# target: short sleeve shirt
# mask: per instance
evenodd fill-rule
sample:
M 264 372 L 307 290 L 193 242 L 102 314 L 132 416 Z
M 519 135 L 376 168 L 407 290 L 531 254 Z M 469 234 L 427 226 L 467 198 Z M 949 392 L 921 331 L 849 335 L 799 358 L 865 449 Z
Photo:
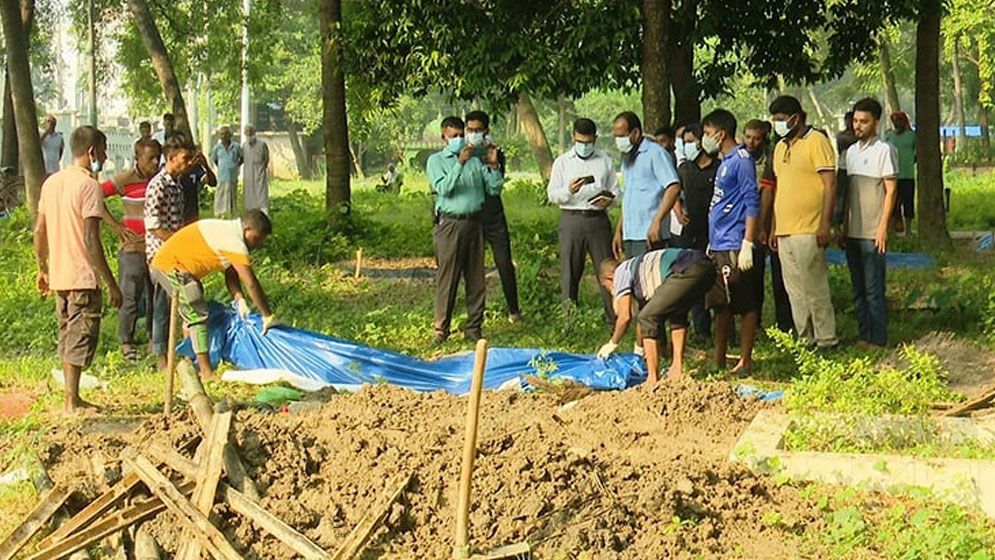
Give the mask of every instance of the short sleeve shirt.
M 703 168 L 693 161 L 685 161 L 678 170 L 681 179 L 684 207 L 690 222 L 685 227 L 686 231 L 698 234 L 707 239 L 709 210 L 714 193 L 716 174 L 720 164 L 718 160 L 714 159 L 709 165 Z
M 244 233 L 241 219 L 229 220 L 206 219 L 186 226 L 167 240 L 152 261 L 153 267 L 164 272 L 178 271 L 187 273 L 199 279 L 211 273 L 224 270 L 233 264 L 250 265 L 248 249 L 244 241 Z
M 49 252 L 49 285 L 53 291 L 98 289 L 97 277 L 87 258 L 84 230 L 85 219 L 101 217 L 104 203 L 100 185 L 87 170 L 74 165 L 49 177 L 42 186 L 38 212 L 45 217 L 47 241 Z
M 615 272 L 613 282 L 613 291 L 615 299 L 630 295 L 634 297 L 640 307 L 651 298 L 659 286 L 670 276 L 673 265 L 686 249 L 669 248 L 660 250 L 651 251 L 640 257 L 629 259 L 619 264 Z
M 857 142 L 849 147 L 846 153 L 848 175 L 847 204 L 848 209 L 847 224 L 847 236 L 856 239 L 874 239 L 884 209 L 885 199 L 884 179 L 897 177 L 897 151 L 892 145 L 876 137 L 866 143 Z
M 46 136 L 41 142 L 42 150 L 46 173 L 52 174 L 58 172 L 61 167 L 61 156 L 64 149 L 64 139 L 62 133 L 56 132 Z
M 623 185 L 622 213 L 623 217 L 623 240 L 645 240 L 654 217 L 658 210 L 665 190 L 671 185 L 679 183 L 673 160 L 665 149 L 655 142 L 644 137 L 635 151 L 634 158 L 627 162 L 624 158 L 622 163 Z M 669 237 L 670 233 L 669 215 L 664 218 L 661 227 L 661 236 Z
M 774 205 L 775 227 L 775 235 L 781 236 L 801 234 L 816 234 L 819 228 L 822 213 L 825 188 L 820 174 L 824 172 L 835 172 L 835 151 L 828 137 L 810 127 L 806 132 L 790 141 L 783 139 L 777 143 L 773 157 L 773 167 L 777 188 Z
M 219 183 L 232 184 L 237 183 L 238 175 L 238 168 L 243 157 L 240 146 L 235 141 L 230 142 L 227 148 L 219 141 L 213 148 L 211 154 L 211 159 L 216 163 L 218 179 Z
M 716 175 L 714 192 L 711 202 L 709 220 L 709 236 L 711 249 L 718 251 L 728 251 L 739 250 L 745 237 L 746 218 L 756 218 L 759 214 L 759 192 L 756 179 L 756 168 L 753 158 L 745 147 L 741 145 L 725 155 Z
M 149 181 L 146 191 L 146 197 L 144 209 L 144 223 L 146 230 L 146 258 L 150 263 L 164 242 L 151 231 L 161 229 L 172 232 L 177 232 L 182 228 L 185 222 L 184 205 L 184 193 L 181 185 L 163 168 Z
M 886 133 L 885 140 L 896 148 L 897 152 L 899 170 L 898 171 L 898 178 L 905 180 L 915 180 L 915 174 L 916 157 L 915 142 L 915 132 L 910 129 L 901 134 L 896 134 L 893 130 Z

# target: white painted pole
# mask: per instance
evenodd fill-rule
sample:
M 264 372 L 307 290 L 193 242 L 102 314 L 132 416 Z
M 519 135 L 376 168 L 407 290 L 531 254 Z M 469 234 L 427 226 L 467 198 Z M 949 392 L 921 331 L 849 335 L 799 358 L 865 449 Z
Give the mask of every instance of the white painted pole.
M 251 0 L 242 0 L 243 14 L 243 32 L 242 55 L 242 74 L 240 116 L 240 122 L 241 128 L 239 132 L 240 139 L 244 133 L 244 127 L 250 124 L 250 91 L 248 73 L 248 67 L 249 31 L 248 24 L 251 6 Z

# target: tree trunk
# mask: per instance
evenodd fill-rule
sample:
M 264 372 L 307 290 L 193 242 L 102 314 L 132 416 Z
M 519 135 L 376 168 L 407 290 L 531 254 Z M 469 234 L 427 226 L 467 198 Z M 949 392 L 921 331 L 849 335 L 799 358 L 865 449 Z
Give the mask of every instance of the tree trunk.
M 310 180 L 313 176 L 307 155 L 298 133 L 297 126 L 294 122 L 288 120 L 287 127 L 289 140 L 293 151 L 298 172 L 299 178 L 303 180 Z
M 536 110 L 528 94 L 523 92 L 519 95 L 518 104 L 518 118 L 531 147 L 539 168 L 544 183 L 549 181 L 553 159 L 551 149 Z
M 806 89 L 809 97 L 816 111 L 818 121 L 822 126 L 833 125 L 833 123 L 828 122 L 827 119 L 826 114 L 818 98 L 814 88 L 810 83 Z M 830 126 L 830 132 L 835 126 Z
M 338 216 L 349 213 L 351 195 L 349 166 L 350 162 L 350 154 L 347 124 L 345 83 L 341 60 L 342 52 L 341 17 L 342 15 L 341 0 L 319 0 L 320 19 L 322 76 L 323 124 L 326 164 L 326 208 L 330 221 L 335 222 Z
M 558 112 L 557 116 L 558 136 L 558 154 L 562 154 L 565 152 L 567 129 L 566 123 L 567 119 L 566 112 L 566 102 L 564 96 L 560 95 L 558 99 Z
M 16 123 L 12 98 L 10 78 L 5 66 L 5 74 L 3 94 L 2 133 L 2 146 L 0 146 L 0 167 L 13 167 L 16 173 L 19 167 L 17 133 Z M 25 36 L 29 38 L 33 22 L 34 8 L 34 0 L 22 0 L 20 4 L 21 20 L 24 29 Z
M 877 37 L 877 41 L 879 49 L 879 57 L 885 94 L 885 99 L 886 111 L 889 115 L 894 112 L 901 111 L 900 101 L 897 90 L 896 82 L 891 62 L 890 47 L 888 38 L 883 30 Z
M 668 67 L 670 82 L 674 98 L 674 116 L 673 120 L 675 124 L 695 123 L 701 121 L 701 111 L 700 88 L 694 76 L 694 45 L 690 43 L 690 35 L 696 24 L 694 19 L 696 15 L 690 14 L 691 21 L 682 23 L 686 27 L 678 28 L 676 22 L 671 22 L 672 26 L 670 32 Z
M 41 149 L 37 115 L 31 77 L 28 49 L 28 39 L 18 0 L 0 0 L 0 16 L 2 23 L 9 75 L 11 83 L 12 100 L 17 130 L 17 139 L 19 147 L 19 159 L 23 167 L 28 205 L 32 218 L 36 217 L 41 186 L 45 176 L 45 169 Z
M 987 160 L 991 161 L 992 157 L 991 146 L 989 111 L 987 107 L 981 105 L 979 112 L 979 122 L 981 130 L 981 140 L 984 153 Z
M 666 52 L 669 41 L 671 14 L 671 0 L 642 0 L 643 35 L 642 40 L 642 61 L 641 68 L 642 76 L 643 126 L 645 134 L 651 134 L 659 127 L 670 124 L 671 119 L 670 100 L 670 84 Z
M 145 0 L 128 0 L 128 4 L 134 18 L 140 35 L 152 61 L 152 65 L 160 82 L 167 104 L 175 118 L 175 129 L 192 139 L 186 108 L 180 86 L 171 61 L 153 17 Z
M 966 120 L 964 106 L 963 86 L 960 68 L 960 59 L 959 36 L 953 38 L 953 48 L 951 52 L 954 87 L 954 100 L 955 114 L 958 127 L 955 149 L 958 153 L 966 147 Z
M 350 145 L 350 156 L 353 170 L 359 180 L 364 180 L 366 177 L 362 162 L 364 153 L 362 145 L 362 142 L 354 142 L 354 148 L 351 142 Z
M 939 130 L 940 95 L 939 80 L 941 0 L 923 0 L 920 5 L 917 27 L 916 81 L 915 98 L 917 128 L 916 137 L 918 192 L 917 198 L 919 230 L 920 235 L 935 246 L 950 246 L 950 240 L 946 222 Z

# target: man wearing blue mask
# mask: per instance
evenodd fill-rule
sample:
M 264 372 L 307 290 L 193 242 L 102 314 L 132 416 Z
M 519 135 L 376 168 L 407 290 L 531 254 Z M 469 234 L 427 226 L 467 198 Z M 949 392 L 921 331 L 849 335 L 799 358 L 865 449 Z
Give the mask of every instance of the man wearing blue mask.
M 618 185 L 613 158 L 596 148 L 597 136 L 596 124 L 591 119 L 581 118 L 575 121 L 573 127 L 574 147 L 557 158 L 553 164 L 547 191 L 549 201 L 561 208 L 558 232 L 561 269 L 561 299 L 577 304 L 580 281 L 584 271 L 586 257 L 590 256 L 596 272 L 600 263 L 612 257 L 612 228 L 606 209 L 613 206 L 618 195 Z M 611 293 L 602 286 L 601 291 L 607 324 L 615 324 Z
M 434 343 L 441 343 L 448 339 L 460 278 L 465 278 L 468 316 L 464 330 L 465 338 L 472 341 L 481 338 L 485 306 L 486 286 L 484 275 L 484 255 L 481 216 L 485 195 L 499 196 L 505 178 L 496 158 L 485 156 L 486 161 L 474 155 L 473 146 L 466 143 L 464 122 L 459 117 L 449 116 L 441 122 L 442 138 L 447 144 L 444 148 L 430 157 L 427 163 L 427 173 L 431 189 L 435 196 L 436 223 L 433 236 L 436 259 L 438 267 L 434 318 Z
M 490 245 L 506 302 L 509 321 L 515 324 L 522 319 L 519 305 L 516 272 L 512 257 L 509 229 L 501 197 L 486 194 L 481 214 L 481 220 L 485 242 Z M 489 116 L 485 111 L 475 110 L 466 114 L 466 141 L 473 149 L 473 155 L 486 163 L 497 165 L 503 175 L 505 163 L 503 152 L 494 143 L 489 134 Z
M 651 139 L 644 137 L 638 116 L 628 111 L 620 114 L 614 119 L 612 130 L 616 145 L 622 157 L 623 192 L 622 213 L 613 240 L 613 251 L 617 259 L 623 255 L 630 258 L 644 254 L 650 250 L 666 247 L 670 239 L 670 211 L 680 195 L 680 185 L 673 161 L 665 149 Z

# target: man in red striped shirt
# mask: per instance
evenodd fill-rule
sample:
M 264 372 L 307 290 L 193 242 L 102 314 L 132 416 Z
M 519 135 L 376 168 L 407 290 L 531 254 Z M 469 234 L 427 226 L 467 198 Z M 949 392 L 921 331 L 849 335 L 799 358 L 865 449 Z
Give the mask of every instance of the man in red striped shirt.
M 135 146 L 136 167 L 116 175 L 101 184 L 104 197 L 121 196 L 124 212 L 120 223 L 115 220 L 104 207 L 104 221 L 117 231 L 122 240 L 118 257 L 119 283 L 123 296 L 123 301 L 119 314 L 118 336 L 126 359 L 138 359 L 138 351 L 134 339 L 135 327 L 139 312 L 139 304 L 143 295 L 150 293 L 151 285 L 145 251 L 145 230 L 143 216 L 146 188 L 149 180 L 158 170 L 162 149 L 158 141 L 151 139 L 138 140 Z M 150 312 L 150 305 L 146 304 L 146 313 Z

